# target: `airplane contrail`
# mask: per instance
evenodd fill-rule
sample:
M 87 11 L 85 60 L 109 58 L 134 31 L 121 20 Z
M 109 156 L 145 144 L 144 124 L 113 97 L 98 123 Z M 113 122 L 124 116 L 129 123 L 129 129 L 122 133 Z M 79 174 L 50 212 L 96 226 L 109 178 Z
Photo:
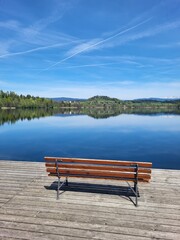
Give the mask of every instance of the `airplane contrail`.
M 5 55 L 0 55 L 0 58 L 4 58 L 6 57 L 20 55 L 29 53 L 34 52 L 41 50 L 52 48 L 54 48 L 58 46 L 63 45 L 59 43 L 59 44 L 50 45 L 42 47 L 39 47 L 31 49 L 24 51 L 17 52 L 4 54 Z
M 113 63 L 109 63 L 95 64 L 91 64 L 79 65 L 75 66 L 77 65 L 73 66 L 65 67 L 63 68 L 77 68 L 90 67 L 102 66 L 113 65 L 117 63 L 111 62 Z
M 41 72 L 46 71 L 63 62 L 64 62 L 69 59 L 85 51 L 94 47 L 110 40 L 116 38 L 116 37 L 125 33 L 140 26 L 144 24 L 152 19 L 152 17 L 140 23 L 136 24 L 136 25 L 122 31 L 114 35 L 100 41 L 96 43 L 84 48 L 85 49 L 82 49 L 71 55 L 53 64 L 47 68 L 43 69 Z

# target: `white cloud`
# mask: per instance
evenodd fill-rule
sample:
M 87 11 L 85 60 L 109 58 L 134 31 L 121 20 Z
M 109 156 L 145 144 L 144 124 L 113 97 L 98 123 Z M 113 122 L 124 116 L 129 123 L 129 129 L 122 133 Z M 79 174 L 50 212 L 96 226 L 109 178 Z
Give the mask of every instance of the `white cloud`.
M 149 29 L 134 33 L 129 33 L 125 35 L 120 38 L 114 40 L 114 41 L 108 42 L 102 46 L 105 48 L 114 48 L 114 47 L 123 45 L 127 43 L 132 42 L 137 40 L 154 36 L 162 33 L 165 32 L 175 29 L 180 27 L 180 21 L 176 21 L 172 22 L 165 22 L 167 23 L 157 25 L 150 28 Z M 177 46 L 179 46 L 179 42 L 178 41 Z
M 166 82 L 154 81 L 156 82 L 145 83 L 145 85 L 148 85 L 150 87 L 154 87 L 154 88 L 158 87 L 159 88 L 163 87 L 170 88 L 175 88 L 179 89 L 178 88 L 180 89 L 180 80 L 178 81 Z
M 1 44 L 0 47 L 0 53 L 1 57 L 8 57 L 18 55 L 25 54 L 53 47 L 58 47 L 66 45 L 71 45 L 80 41 L 78 39 L 64 33 L 59 32 L 54 30 L 48 29 L 49 25 L 50 25 L 60 20 L 69 9 L 73 6 L 73 2 L 71 1 L 67 3 L 67 1 L 52 1 L 50 9 L 50 14 L 44 18 L 38 20 L 33 22 L 33 19 L 31 25 L 25 25 L 26 20 L 22 23 L 16 20 L 12 19 L 5 21 L 0 21 L 0 28 L 6 29 L 11 31 L 11 37 L 9 41 L 7 37 L 7 43 Z M 21 17 L 25 18 L 24 12 Z M 18 49 L 23 49 L 22 51 Z
M 112 97 L 116 97 L 120 99 L 131 99 L 140 98 L 147 97 L 145 98 L 152 97 L 169 97 L 174 96 L 178 97 L 180 90 L 180 83 L 176 81 L 172 82 L 166 82 L 158 83 L 160 82 L 139 83 L 135 81 L 125 80 L 120 80 L 116 82 L 107 81 L 107 82 L 101 81 L 103 82 L 90 83 L 90 81 L 85 83 L 79 82 L 66 82 L 66 84 L 63 82 L 56 83 L 56 87 L 53 87 L 48 84 L 45 85 L 40 88 L 37 87 L 38 91 L 34 86 L 33 92 L 30 92 L 30 94 L 43 96 L 44 97 L 68 97 L 87 98 L 91 97 L 95 95 L 106 95 Z M 26 90 L 26 95 L 28 92 Z M 28 89 L 28 86 L 25 87 Z
M 56 44 L 47 46 L 39 47 L 31 49 L 24 51 L 10 53 L 6 52 L 4 54 L 0 55 L 0 58 L 3 58 L 11 56 L 21 55 L 33 52 L 37 52 L 37 51 L 53 48 L 55 48 L 60 47 L 65 45 L 61 43 L 60 44 Z M 1 48 L 0 51 L 1 53 Z
M 82 43 L 74 47 L 68 51 L 67 51 L 66 55 L 68 56 L 77 55 L 78 53 L 85 52 L 96 49 L 98 48 L 97 43 L 101 41 L 100 39 L 95 39 L 91 40 L 92 41 Z
M 113 63 L 103 63 L 91 64 L 77 65 L 67 66 L 69 67 L 63 67 L 63 69 L 69 68 L 67 69 L 78 68 L 94 67 L 100 67 L 112 65 L 117 64 L 115 63 L 111 62 Z
M 64 34 L 64 33 L 48 31 L 42 33 L 32 28 L 26 29 L 20 26 L 20 25 L 16 25 L 19 27 L 15 29 L 18 34 L 17 36 L 12 39 L 5 42 L 0 42 L 0 58 L 9 57 L 19 55 L 23 55 L 28 53 L 40 51 L 45 50 L 51 48 L 59 48 L 63 47 L 67 45 L 71 46 L 73 44 L 79 42 L 79 40 L 71 36 Z M 19 51 L 15 49 L 19 49 L 23 48 L 28 50 Z M 30 49 L 29 46 L 33 46 Z
M 128 42 L 137 40 L 142 38 L 149 37 L 159 34 L 165 31 L 167 31 L 178 28 L 180 27 L 180 21 L 169 22 L 164 24 L 161 24 L 147 30 L 139 32 L 140 33 L 129 34 L 129 32 L 150 21 L 153 18 L 150 18 L 137 24 L 133 26 L 119 32 L 111 36 L 104 39 L 93 39 L 87 42 L 82 43 L 74 47 L 67 52 L 68 56 L 61 60 L 51 65 L 47 68 L 42 71 L 44 71 L 48 70 L 70 59 L 75 56 L 85 52 L 90 51 L 104 47 L 115 47 L 115 46 L 124 44 Z M 116 39 L 119 35 L 121 38 L 114 42 L 112 40 Z
M 112 97 L 116 97 L 120 99 L 133 99 L 137 98 L 150 97 L 169 97 L 173 96 L 180 97 L 180 81 L 176 80 L 172 81 L 157 82 L 159 81 L 151 82 L 144 82 L 140 83 L 135 80 L 129 80 L 123 79 L 115 81 L 108 80 L 104 81 L 105 80 L 93 82 L 89 79 L 89 80 L 85 82 L 77 81 L 70 81 L 54 79 L 46 77 L 43 84 L 34 81 L 29 83 L 25 82 L 23 83 L 21 82 L 17 83 L 8 81 L 0 80 L 0 89 L 8 91 L 14 91 L 20 94 L 30 94 L 35 96 L 50 97 L 68 97 L 87 98 L 91 97 L 95 95 L 106 95 Z M 52 87 L 51 82 L 54 82 L 55 87 Z
M 9 48 L 11 44 L 11 41 L 6 41 L 8 42 L 0 42 L 0 55 L 5 55 L 9 53 Z
M 157 48 L 176 48 L 180 47 L 180 41 L 176 42 L 172 42 L 168 43 L 164 44 L 166 43 L 162 44 L 164 43 L 160 44 L 154 44 L 148 45 L 148 47 Z
M 13 20 L 7 20 L 9 21 L 7 21 L 2 22 L 1 20 L 0 24 L 0 28 L 4 28 L 15 31 L 19 31 L 20 25 L 21 24 L 17 21 Z
M 110 37 L 106 38 L 94 43 L 94 44 L 89 44 L 89 41 L 87 44 L 85 43 L 82 44 L 77 46 L 74 48 L 68 51 L 72 52 L 72 54 L 65 58 L 55 63 L 47 68 L 42 71 L 44 71 L 48 70 L 59 64 L 68 60 L 75 56 L 88 50 L 88 51 L 97 48 L 97 46 L 101 47 L 101 45 L 108 41 L 109 41 L 117 37 L 118 36 L 122 35 L 142 25 L 151 20 L 151 18 L 148 19 L 135 25 L 131 27 L 126 28 L 126 29 L 119 32 Z M 92 41 L 94 42 L 94 40 L 90 40 Z
M 7 87 L 11 87 L 11 83 L 10 85 L 7 81 L 1 80 L 0 81 L 0 90 L 2 90 Z
M 146 37 L 150 37 L 156 35 L 165 31 L 167 31 L 178 28 L 180 27 L 180 21 L 173 21 L 175 22 L 171 22 L 155 26 L 155 27 L 149 29 L 136 34 L 131 35 L 126 37 L 119 42 L 121 43 L 125 43 L 131 41 L 132 41 Z

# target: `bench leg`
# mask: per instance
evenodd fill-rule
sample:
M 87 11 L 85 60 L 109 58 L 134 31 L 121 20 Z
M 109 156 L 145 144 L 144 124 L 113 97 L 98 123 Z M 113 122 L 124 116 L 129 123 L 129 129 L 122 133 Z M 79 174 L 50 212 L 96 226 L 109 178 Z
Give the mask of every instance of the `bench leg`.
M 135 205 L 137 208 L 138 204 L 138 187 L 136 182 L 134 182 L 134 186 L 135 198 Z
M 129 182 L 126 183 L 130 186 L 129 187 L 133 193 L 135 195 L 132 197 L 135 197 L 135 203 L 134 200 L 133 201 L 129 195 L 129 197 L 133 203 L 137 208 L 138 204 L 138 195 L 139 197 L 138 192 L 138 186 L 137 182 L 134 182 L 134 187 L 129 184 Z
M 68 178 L 66 176 L 66 186 L 68 186 Z
M 59 198 L 61 186 L 62 188 L 64 184 L 65 185 L 67 186 L 68 184 L 68 180 L 66 177 L 66 181 L 65 179 L 61 184 L 60 181 L 60 177 L 58 177 L 58 181 L 57 192 L 57 201 Z
M 58 177 L 58 181 L 57 192 L 57 201 L 59 199 L 59 195 L 60 183 L 60 177 Z

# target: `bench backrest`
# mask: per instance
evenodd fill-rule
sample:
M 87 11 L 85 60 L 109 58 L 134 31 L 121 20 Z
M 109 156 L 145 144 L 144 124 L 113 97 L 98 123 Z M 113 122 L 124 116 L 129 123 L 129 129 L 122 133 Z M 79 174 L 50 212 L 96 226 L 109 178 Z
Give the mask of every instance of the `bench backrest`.
M 108 179 L 119 180 L 136 181 L 145 182 L 149 182 L 151 175 L 151 171 L 152 163 L 148 162 L 138 162 L 128 161 L 110 160 L 88 159 L 73 158 L 55 157 L 45 157 L 46 170 L 49 176 L 58 176 L 58 175 L 67 177 L 96 178 Z

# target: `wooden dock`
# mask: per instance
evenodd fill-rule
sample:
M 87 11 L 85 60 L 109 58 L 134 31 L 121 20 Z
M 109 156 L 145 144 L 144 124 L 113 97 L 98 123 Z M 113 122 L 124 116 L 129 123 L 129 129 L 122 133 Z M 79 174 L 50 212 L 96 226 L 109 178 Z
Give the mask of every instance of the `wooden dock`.
M 17 239 L 46 240 L 52 239 L 63 240 L 97 239 L 114 240 L 127 239 L 131 240 L 162 239 L 180 239 L 180 171 L 176 170 L 163 170 L 153 169 L 151 183 L 147 184 L 139 184 L 139 189 L 140 195 L 139 202 L 139 206 L 136 208 L 126 194 L 127 187 L 126 183 L 114 181 L 83 179 L 72 179 L 66 191 L 62 191 L 59 200 L 56 200 L 56 185 L 57 179 L 52 177 L 48 177 L 45 171 L 44 163 L 30 162 L 4 161 L 0 160 L 0 239 L 7 240 Z

